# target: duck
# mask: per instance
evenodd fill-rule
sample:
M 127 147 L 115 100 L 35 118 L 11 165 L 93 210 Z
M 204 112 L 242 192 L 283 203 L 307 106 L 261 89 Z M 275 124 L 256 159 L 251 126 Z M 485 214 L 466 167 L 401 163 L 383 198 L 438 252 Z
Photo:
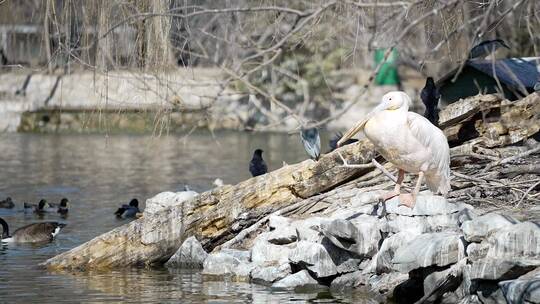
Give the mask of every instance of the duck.
M 69 211 L 68 207 L 69 203 L 69 200 L 66 198 L 62 198 L 59 205 L 57 209 L 57 213 L 58 213 L 63 216 L 67 215 L 68 211 Z
M 41 214 L 48 212 L 54 212 L 55 210 L 45 199 L 41 199 L 38 203 L 37 205 L 33 204 L 26 203 L 26 202 L 23 204 L 25 212 L 29 213 L 31 212 Z
M 66 224 L 55 222 L 47 222 L 35 223 L 24 226 L 15 230 L 11 236 L 9 233 L 9 227 L 7 223 L 4 219 L 0 218 L 0 224 L 2 228 L 1 242 L 23 243 L 27 243 L 48 242 L 52 241 L 54 238 Z
M 134 198 L 135 199 L 132 199 L 128 205 L 124 204 L 119 208 L 117 210 L 114 214 L 119 218 L 132 218 L 136 217 L 139 212 L 140 214 L 140 211 L 138 207 L 139 204 L 138 199 Z
M 14 207 L 14 204 L 11 198 L 12 197 L 8 197 L 4 200 L 0 201 L 0 208 L 3 208 L 10 209 Z

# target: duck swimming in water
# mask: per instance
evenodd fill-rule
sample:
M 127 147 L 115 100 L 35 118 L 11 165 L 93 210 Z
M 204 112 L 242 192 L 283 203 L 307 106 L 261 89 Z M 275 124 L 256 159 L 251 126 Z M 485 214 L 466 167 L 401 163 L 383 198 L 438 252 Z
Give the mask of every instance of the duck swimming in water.
M 141 213 L 138 207 L 139 203 L 137 199 L 135 198 L 130 201 L 129 205 L 123 204 L 120 208 L 119 207 L 115 213 L 115 215 L 119 218 L 132 218 L 136 217 L 137 213 Z
M 41 199 L 37 205 L 33 204 L 30 204 L 25 202 L 23 206 L 24 206 L 24 211 L 27 213 L 32 213 L 42 214 L 48 212 L 53 212 L 57 210 L 51 206 L 45 199 Z
M 48 242 L 52 241 L 62 228 L 66 226 L 65 224 L 56 222 L 49 222 L 35 223 L 24 226 L 15 230 L 11 236 L 9 233 L 9 228 L 7 223 L 4 219 L 0 218 L 0 224 L 3 230 L 2 229 L 1 242 L 25 243 Z
M 0 208 L 5 208 L 10 209 L 14 207 L 14 204 L 11 198 L 12 197 L 8 197 L 4 200 L 0 201 Z
M 69 202 L 70 201 L 66 198 L 62 198 L 58 207 L 57 212 L 58 213 L 63 216 L 67 215 L 69 210 L 68 208 Z

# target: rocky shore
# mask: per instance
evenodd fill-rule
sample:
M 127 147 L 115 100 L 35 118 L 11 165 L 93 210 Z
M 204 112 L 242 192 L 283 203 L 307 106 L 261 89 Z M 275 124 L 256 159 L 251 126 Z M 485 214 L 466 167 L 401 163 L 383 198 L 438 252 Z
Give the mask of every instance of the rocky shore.
M 473 207 L 465 203 L 451 203 L 442 197 L 423 193 L 412 210 L 404 206 L 399 206 L 397 197 L 384 203 L 376 199 L 381 192 L 355 189 L 343 195 L 350 198 L 342 200 L 337 208 L 319 215 L 302 218 L 272 215 L 240 241 L 229 242 L 207 253 L 195 237 L 187 238 L 165 265 L 169 267 L 201 268 L 204 275 L 215 278 L 248 281 L 268 285 L 273 288 L 295 290 L 360 288 L 371 293 L 376 301 L 383 302 L 392 299 L 399 303 L 536 303 L 540 300 L 540 226 L 538 222 L 520 221 L 511 217 L 496 213 L 478 215 Z

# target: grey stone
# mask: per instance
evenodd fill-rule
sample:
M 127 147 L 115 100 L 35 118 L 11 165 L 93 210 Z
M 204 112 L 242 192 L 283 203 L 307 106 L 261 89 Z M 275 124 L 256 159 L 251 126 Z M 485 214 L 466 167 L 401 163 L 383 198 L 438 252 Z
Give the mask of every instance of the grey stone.
M 251 258 L 251 251 L 247 250 L 243 250 L 227 248 L 223 248 L 220 252 L 231 255 L 232 256 L 238 259 L 239 261 L 244 262 L 250 262 Z
M 291 274 L 284 278 L 276 282 L 272 286 L 273 288 L 286 289 L 309 289 L 314 288 L 312 289 L 326 288 L 320 285 L 314 278 L 310 276 L 309 272 L 306 270 L 302 270 L 296 273 Z
M 292 221 L 288 218 L 282 216 L 276 215 L 270 215 L 268 221 L 268 225 L 271 230 L 278 229 L 280 228 L 289 226 Z
M 358 207 L 363 206 L 368 204 L 372 205 L 376 205 L 382 196 L 385 192 L 386 191 L 371 191 L 367 192 L 358 192 L 355 196 L 351 198 L 351 205 L 355 207 Z
M 356 239 L 357 244 L 356 247 L 356 253 L 362 256 L 372 257 L 377 251 L 381 238 L 380 223 L 379 219 L 373 216 L 363 215 L 358 216 L 350 219 L 350 221 L 357 229 L 359 233 Z
M 369 278 L 368 283 L 370 289 L 379 293 L 384 294 L 392 294 L 395 287 L 409 279 L 409 275 L 403 273 L 394 272 L 390 273 L 385 273 L 380 275 L 376 275 Z
M 208 255 L 196 238 L 192 236 L 185 240 L 177 251 L 164 265 L 168 267 L 187 268 L 203 268 L 203 264 Z
M 233 274 L 238 281 L 249 281 L 251 273 L 258 265 L 254 263 L 239 263 L 233 270 Z
M 277 245 L 283 245 L 292 243 L 296 241 L 297 239 L 297 234 L 295 229 L 289 226 L 283 226 L 285 227 L 278 228 L 268 233 L 267 237 L 267 241 L 270 243 Z
M 312 217 L 302 220 L 298 220 L 290 224 L 296 229 L 297 235 L 297 241 L 305 241 L 318 243 L 322 241 L 323 235 L 320 231 L 321 224 L 325 222 L 330 221 L 330 219 L 318 217 Z
M 472 208 L 470 205 L 462 203 L 449 203 L 444 197 L 424 194 L 417 195 L 415 206 L 411 209 L 405 206 L 399 205 L 399 197 L 394 197 L 386 202 L 386 212 L 390 214 L 396 214 L 410 216 L 426 216 L 442 214 L 448 214 L 458 212 L 466 208 Z
M 388 273 L 393 271 L 393 265 L 392 261 L 397 250 L 413 240 L 413 239 L 419 235 L 417 234 L 406 232 L 399 232 L 388 237 L 383 241 L 381 246 L 377 254 L 373 259 L 374 263 L 374 271 L 378 274 L 384 273 Z
M 337 277 L 331 283 L 331 289 L 337 289 L 352 288 L 359 285 L 359 278 L 363 275 L 361 271 L 354 271 L 356 272 L 347 273 Z
M 466 249 L 468 258 L 472 261 L 475 261 L 486 257 L 489 247 L 487 243 L 485 242 L 481 242 L 483 243 L 472 243 L 468 245 Z
M 240 264 L 240 260 L 226 253 L 219 252 L 217 253 L 213 253 L 208 255 L 204 262 L 202 274 L 209 275 L 221 276 L 226 275 L 230 275 L 234 274 L 235 268 Z
M 357 253 L 357 240 L 359 233 L 356 227 L 349 221 L 340 219 L 337 219 L 321 225 L 321 229 L 324 235 L 336 246 L 344 250 Z
M 479 299 L 477 295 L 470 295 L 461 299 L 458 304 L 483 304 Z
M 361 265 L 362 259 L 357 254 L 344 250 L 334 245 L 328 238 L 324 238 L 320 244 L 325 248 L 336 267 L 338 274 L 352 272 L 361 269 L 360 263 Z
M 320 244 L 306 241 L 300 241 L 295 249 L 292 250 L 289 256 L 289 259 L 291 263 L 303 266 L 315 274 L 318 278 L 322 278 L 334 275 L 338 273 L 337 268 L 324 246 Z
M 272 244 L 266 241 L 266 236 L 261 236 L 263 237 L 257 239 L 254 244 L 251 251 L 251 260 L 255 263 L 262 265 L 280 265 L 288 261 L 288 258 L 291 251 L 289 247 L 285 246 Z
M 515 258 L 513 259 L 497 259 L 488 257 L 476 261 L 472 264 L 471 273 L 471 280 L 497 280 L 495 281 L 514 279 L 540 266 L 540 260 L 524 259 Z
M 254 283 L 272 283 L 279 280 L 283 279 L 291 273 L 291 269 L 290 264 L 286 263 L 279 266 L 275 266 L 263 267 L 259 266 L 254 268 L 251 272 L 251 277 Z
M 464 246 L 459 234 L 453 233 L 441 232 L 439 233 L 428 233 L 417 236 L 416 238 L 405 246 L 398 248 L 392 261 L 394 269 L 401 272 L 408 272 L 414 269 L 435 265 L 438 266 L 444 266 L 455 263 L 465 257 Z
M 499 282 L 499 286 L 508 304 L 535 303 L 540 303 L 540 274 L 539 274 L 530 278 L 523 278 L 524 276 L 514 280 L 510 280 Z
M 465 239 L 469 242 L 480 242 L 484 240 L 488 235 L 494 231 L 504 227 L 511 226 L 520 222 L 514 218 L 507 216 L 501 215 L 497 213 L 489 213 L 468 221 L 467 221 L 462 224 L 462 228 Z
M 488 257 L 503 258 L 511 259 L 517 257 L 537 258 L 540 259 L 540 228 L 537 223 L 529 222 L 523 222 L 518 224 L 502 228 L 497 231 L 488 237 L 487 241 L 489 245 L 489 249 L 487 255 Z

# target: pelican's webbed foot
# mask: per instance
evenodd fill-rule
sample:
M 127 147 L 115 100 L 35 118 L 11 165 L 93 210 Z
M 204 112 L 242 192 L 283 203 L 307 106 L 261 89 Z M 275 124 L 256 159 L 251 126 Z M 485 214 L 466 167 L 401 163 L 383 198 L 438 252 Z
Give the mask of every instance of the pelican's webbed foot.
M 413 194 L 409 193 L 405 194 L 400 194 L 399 197 L 399 205 L 403 205 L 413 209 L 415 205 L 416 198 Z

